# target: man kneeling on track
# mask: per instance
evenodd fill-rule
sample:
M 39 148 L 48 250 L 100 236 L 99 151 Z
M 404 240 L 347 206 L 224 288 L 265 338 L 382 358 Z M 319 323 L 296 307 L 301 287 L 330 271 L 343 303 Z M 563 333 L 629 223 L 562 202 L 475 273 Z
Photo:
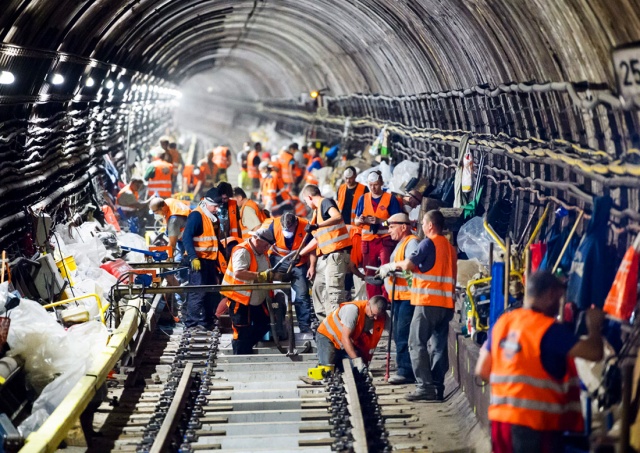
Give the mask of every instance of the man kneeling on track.
M 387 299 L 382 296 L 374 296 L 369 300 L 355 301 L 342 304 L 340 308 L 329 314 L 318 328 L 316 339 L 319 364 L 323 366 L 334 366 L 346 357 L 351 358 L 353 366 L 361 372 L 370 361 L 385 327 L 387 304 Z
M 233 331 L 232 349 L 234 354 L 252 354 L 254 345 L 266 334 L 270 327 L 269 313 L 265 302 L 268 296 L 268 290 L 230 290 L 221 292 L 222 296 L 228 298 L 229 315 L 231 319 Z M 260 229 L 253 233 L 251 238 L 236 246 L 233 250 L 231 258 L 223 279 L 223 285 L 238 285 L 269 282 L 272 278 L 266 253 L 275 242 L 273 234 L 269 229 Z

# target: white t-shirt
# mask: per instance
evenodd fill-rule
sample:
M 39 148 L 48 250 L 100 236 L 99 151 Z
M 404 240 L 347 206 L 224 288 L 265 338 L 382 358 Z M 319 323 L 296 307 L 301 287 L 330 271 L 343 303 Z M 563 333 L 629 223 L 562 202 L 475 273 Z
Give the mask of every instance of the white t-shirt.
M 250 253 L 245 248 L 237 248 L 232 255 L 232 263 L 234 271 L 243 270 L 249 270 L 251 259 Z M 268 297 L 268 290 L 252 290 L 250 301 L 249 300 L 250 305 L 259 305 Z M 266 270 L 270 267 L 268 261 L 265 255 L 258 255 L 254 250 L 258 267 L 257 272 L 261 272 Z

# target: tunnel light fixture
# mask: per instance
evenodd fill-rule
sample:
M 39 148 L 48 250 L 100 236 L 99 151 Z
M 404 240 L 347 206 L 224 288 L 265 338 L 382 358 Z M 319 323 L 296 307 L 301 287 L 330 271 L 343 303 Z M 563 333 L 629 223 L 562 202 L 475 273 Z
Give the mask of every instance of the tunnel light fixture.
M 85 82 L 85 86 L 88 87 L 93 87 L 95 84 L 95 80 L 93 78 L 89 77 L 88 77 Z
M 7 85 L 12 84 L 15 80 L 15 76 L 9 71 L 0 71 L 0 84 Z
M 60 85 L 64 83 L 64 78 L 61 74 L 57 73 L 54 73 L 51 78 L 51 84 L 54 85 Z
M 131 88 L 131 92 L 132 91 L 134 92 L 138 90 L 138 88 L 137 84 L 133 84 Z
M 309 94 L 312 99 L 316 99 L 321 95 L 327 93 L 329 90 L 329 88 L 325 87 L 324 88 L 316 90 L 312 90 Z
M 113 81 L 111 80 L 107 80 L 106 85 L 105 85 L 107 89 L 113 89 L 114 85 L 115 85 Z
M 119 82 L 118 86 L 118 90 L 120 90 L 120 91 L 124 89 L 125 85 L 123 82 Z
M 145 84 L 144 84 L 139 87 L 139 88 L 142 93 L 146 93 L 146 92 L 148 88 L 149 87 Z

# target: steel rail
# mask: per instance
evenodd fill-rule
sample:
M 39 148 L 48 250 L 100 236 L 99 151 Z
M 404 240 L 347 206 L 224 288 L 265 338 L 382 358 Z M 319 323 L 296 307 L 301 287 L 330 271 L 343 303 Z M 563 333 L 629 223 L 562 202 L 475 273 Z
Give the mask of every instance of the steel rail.
M 365 426 L 357 388 L 351 362 L 348 358 L 344 358 L 342 363 L 344 371 L 342 375 L 349 409 L 350 419 L 352 426 L 352 434 L 354 439 L 353 444 L 353 449 L 354 453 L 366 453 L 369 451 L 367 441 Z
M 167 451 L 168 445 L 180 419 L 190 391 L 192 379 L 193 363 L 187 363 L 184 369 L 177 388 L 167 413 L 156 438 L 150 450 L 150 453 L 162 453 Z

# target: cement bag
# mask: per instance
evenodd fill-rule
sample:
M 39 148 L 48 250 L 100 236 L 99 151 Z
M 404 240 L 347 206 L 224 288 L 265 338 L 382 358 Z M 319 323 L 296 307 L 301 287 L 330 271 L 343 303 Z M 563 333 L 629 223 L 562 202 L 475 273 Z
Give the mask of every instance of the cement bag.
M 494 242 L 494 259 L 501 250 L 499 246 L 483 227 L 483 217 L 474 217 L 461 227 L 457 239 L 459 249 L 466 253 L 469 259 L 476 259 L 486 267 L 489 263 L 489 243 Z
M 66 331 L 63 342 L 55 346 L 65 350 L 69 357 L 59 375 L 44 388 L 34 403 L 31 414 L 18 428 L 20 432 L 24 437 L 40 428 L 44 422 L 60 404 L 86 372 L 93 362 L 93 357 L 97 356 L 105 347 L 108 340 L 108 332 L 102 324 L 93 321 L 73 326 Z

